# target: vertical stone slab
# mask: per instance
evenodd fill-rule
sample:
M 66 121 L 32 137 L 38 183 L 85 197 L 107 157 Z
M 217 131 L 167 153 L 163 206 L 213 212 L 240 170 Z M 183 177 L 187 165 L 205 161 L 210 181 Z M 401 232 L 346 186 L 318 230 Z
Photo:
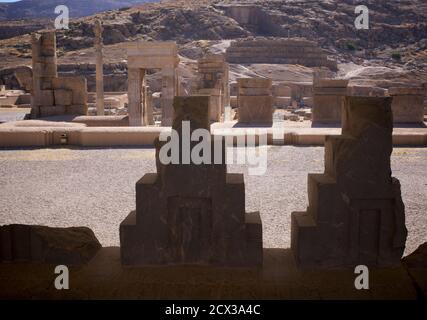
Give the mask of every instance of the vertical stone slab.
M 239 78 L 238 80 L 238 112 L 239 122 L 247 124 L 271 124 L 273 120 L 273 108 L 272 85 L 272 80 L 265 78 Z
M 360 264 L 379 267 L 398 266 L 404 250 L 407 233 L 405 225 L 405 213 L 401 195 L 399 181 L 391 176 L 390 158 L 392 151 L 392 140 L 393 120 L 391 108 L 391 97 L 356 97 L 346 97 L 344 106 L 342 136 L 327 136 L 325 143 L 325 174 L 308 174 L 308 191 L 309 205 L 306 212 L 292 212 L 291 247 L 298 265 L 302 267 L 353 267 Z
M 147 125 L 154 125 L 153 108 L 153 95 L 149 87 L 147 86 L 145 86 L 145 91 L 144 98 L 145 96 L 144 109 L 144 124 Z
M 32 97 L 31 101 L 32 107 L 32 116 L 36 117 L 40 116 L 40 106 L 53 106 L 54 104 L 53 99 L 52 80 L 57 77 L 57 67 L 56 44 L 56 36 L 54 31 L 48 31 L 50 32 L 36 33 L 31 36 L 32 54 L 32 66 L 33 74 Z
M 104 97 L 103 64 L 103 40 L 102 36 L 103 28 L 100 20 L 96 19 L 94 27 L 95 39 L 94 44 L 95 48 L 96 64 L 96 101 L 97 115 L 102 117 L 105 113 L 104 108 Z
M 120 226 L 121 261 L 123 265 L 137 266 L 152 265 L 183 264 L 212 265 L 234 267 L 259 267 L 262 263 L 262 226 L 259 213 L 245 214 L 245 190 L 243 174 L 227 174 L 224 139 L 221 139 L 222 163 L 214 163 L 215 158 L 213 140 L 209 132 L 210 125 L 209 116 L 209 96 L 189 96 L 174 98 L 174 118 L 171 127 L 178 133 L 172 143 L 179 148 L 179 163 L 164 163 L 161 158 L 162 148 L 167 146 L 165 141 L 156 141 L 156 155 L 157 173 L 147 174 L 136 183 L 136 211 L 131 212 Z M 198 129 L 204 129 L 210 160 L 197 165 L 192 159 L 185 160 L 187 152 L 192 152 L 199 143 L 186 141 Z
M 313 124 L 338 124 L 341 122 L 342 110 L 347 92 L 348 80 L 332 79 L 324 79 L 319 78 L 315 82 L 313 90 L 313 97 L 312 120 Z
M 161 99 L 162 111 L 162 126 L 171 126 L 173 119 L 173 101 L 175 94 L 177 90 L 177 81 L 176 69 L 171 66 L 170 67 L 166 67 L 162 69 L 162 95 Z
M 129 103 L 128 101 L 129 124 L 131 126 L 143 126 L 143 110 L 142 91 L 143 79 L 146 72 L 140 69 L 128 69 L 128 97 Z

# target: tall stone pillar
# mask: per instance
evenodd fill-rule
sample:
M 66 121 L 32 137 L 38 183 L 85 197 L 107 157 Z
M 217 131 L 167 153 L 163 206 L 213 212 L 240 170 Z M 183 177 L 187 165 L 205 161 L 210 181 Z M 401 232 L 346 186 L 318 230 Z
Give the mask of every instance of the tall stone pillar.
M 145 70 L 137 68 L 133 68 L 128 70 L 128 100 L 129 126 L 143 126 L 143 94 L 142 90 L 143 86 L 143 81 L 145 74 Z
M 104 115 L 104 93 L 103 70 L 103 44 L 102 33 L 103 29 L 100 20 L 96 20 L 94 28 L 95 36 L 95 40 L 96 62 L 96 101 L 97 115 Z
M 154 125 L 153 110 L 153 98 L 152 93 L 149 86 L 144 85 L 144 125 Z
M 169 66 L 162 69 L 162 95 L 161 99 L 162 111 L 162 126 L 171 126 L 173 118 L 173 100 L 177 91 L 177 81 L 176 68 L 173 66 Z
M 31 40 L 32 46 L 32 65 L 33 75 L 32 98 L 32 117 L 36 117 L 40 116 L 40 107 L 50 107 L 55 105 L 52 83 L 53 79 L 57 77 L 56 36 L 54 30 L 33 35 Z
M 223 107 L 228 107 L 231 105 L 230 102 L 230 94 L 229 75 L 229 64 L 227 63 L 225 63 L 225 71 L 223 77 L 223 86 L 224 90 L 223 95 L 224 100 L 223 103 Z M 222 110 L 223 112 L 225 111 L 223 110 Z

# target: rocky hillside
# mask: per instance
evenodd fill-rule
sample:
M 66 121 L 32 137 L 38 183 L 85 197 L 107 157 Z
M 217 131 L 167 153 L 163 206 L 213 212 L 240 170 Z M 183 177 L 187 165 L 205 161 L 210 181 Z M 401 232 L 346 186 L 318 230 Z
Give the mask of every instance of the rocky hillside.
M 370 0 L 364 2 L 370 10 L 370 30 L 357 30 L 354 26 L 356 1 L 351 0 L 331 1 L 291 1 L 287 0 L 265 1 L 252 1 L 249 5 L 245 2 L 233 1 L 231 5 L 225 1 L 175 1 L 115 12 L 100 14 L 106 25 L 104 34 L 106 44 L 111 44 L 138 39 L 175 40 L 182 44 L 197 40 L 216 40 L 233 39 L 251 36 L 302 37 L 316 41 L 324 48 L 335 54 L 339 52 L 370 59 L 377 58 L 390 58 L 394 50 L 403 55 L 421 52 L 427 49 L 427 2 L 423 0 L 398 0 L 382 1 Z M 92 30 L 89 26 L 93 23 L 93 18 L 75 20 L 69 32 L 63 32 L 58 38 L 65 51 L 85 48 L 91 45 Z
M 252 1 L 232 0 L 165 0 L 160 2 L 143 4 L 131 8 L 108 11 L 92 16 L 73 19 L 70 25 L 70 30 L 58 31 L 57 36 L 60 63 L 93 63 L 93 26 L 95 18 L 101 18 L 104 24 L 105 62 L 113 64 L 121 63 L 127 58 L 121 43 L 138 40 L 173 40 L 178 43 L 181 57 L 193 61 L 208 51 L 223 52 L 233 40 L 251 37 L 303 37 L 317 42 L 332 57 L 337 60 L 343 74 L 360 67 L 363 72 L 354 73 L 363 79 L 374 77 L 378 78 L 385 77 L 391 79 L 396 75 L 408 82 L 412 79 L 427 81 L 427 2 L 423 0 L 367 0 L 363 2 L 370 10 L 370 30 L 355 30 L 354 21 L 357 16 L 354 12 L 360 1 L 352 0 L 320 0 L 312 1 L 292 0 Z M 8 39 L 0 40 L 0 67 L 13 67 L 19 64 L 30 64 L 31 50 L 29 33 L 36 24 L 35 20 L 30 23 L 20 21 L 16 28 L 0 23 L 0 38 L 6 28 L 23 30 L 22 35 Z M 255 65 L 247 67 L 248 72 L 256 69 Z M 277 70 L 266 65 L 265 70 Z
M 101 12 L 113 9 L 123 8 L 150 1 L 151 0 L 20 0 L 22 1 L 11 3 L 4 3 L 0 4 L 0 20 L 16 20 L 42 18 L 52 18 L 57 16 L 54 11 L 58 5 L 66 5 L 70 10 L 70 17 L 80 17 L 92 15 Z

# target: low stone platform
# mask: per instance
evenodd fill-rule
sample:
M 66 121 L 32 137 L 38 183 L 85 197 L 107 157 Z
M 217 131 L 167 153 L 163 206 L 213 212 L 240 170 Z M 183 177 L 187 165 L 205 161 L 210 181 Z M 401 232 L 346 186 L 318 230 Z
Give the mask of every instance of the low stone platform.
M 67 139 L 65 144 L 74 146 L 91 147 L 134 146 L 153 146 L 155 140 L 162 131 L 170 130 L 170 127 L 65 127 L 51 126 L 47 123 L 46 127 L 36 126 L 19 127 L 9 123 L 0 125 L 0 147 L 44 147 L 61 145 L 61 138 L 65 134 Z M 340 133 L 340 128 L 288 127 L 285 122 L 277 122 L 270 126 L 239 126 L 236 121 L 220 123 L 215 123 L 210 126 L 213 134 L 236 137 L 255 131 L 255 135 L 267 134 L 267 144 L 292 145 L 305 145 L 324 146 L 325 135 L 335 135 Z M 422 146 L 427 146 L 427 128 L 417 127 L 393 128 L 393 145 Z M 273 136 L 274 129 L 282 129 L 277 136 Z
M 370 290 L 356 290 L 354 286 L 355 275 L 353 270 L 305 271 L 297 270 L 290 249 L 264 249 L 264 267 L 260 269 L 237 269 L 182 266 L 184 267 L 152 267 L 136 268 L 122 267 L 120 260 L 120 248 L 110 247 L 101 249 L 88 265 L 83 267 L 70 267 L 70 289 L 59 291 L 54 288 L 55 273 L 55 266 L 43 264 L 0 264 L 0 299 L 7 299 L 367 299 L 421 299 L 426 292 L 425 284 L 415 282 L 404 267 L 370 270 Z

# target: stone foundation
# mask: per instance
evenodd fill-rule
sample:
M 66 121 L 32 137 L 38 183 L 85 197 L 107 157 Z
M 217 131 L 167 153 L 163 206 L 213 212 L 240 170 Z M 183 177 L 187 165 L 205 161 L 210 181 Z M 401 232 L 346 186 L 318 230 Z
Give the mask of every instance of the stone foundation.
M 221 121 L 221 118 L 224 113 L 224 107 L 230 105 L 229 73 L 229 67 L 227 62 L 226 64 L 224 55 L 220 54 L 208 54 L 198 61 L 198 81 L 196 91 L 199 94 L 207 95 L 211 96 L 210 105 L 210 120 L 216 122 Z

